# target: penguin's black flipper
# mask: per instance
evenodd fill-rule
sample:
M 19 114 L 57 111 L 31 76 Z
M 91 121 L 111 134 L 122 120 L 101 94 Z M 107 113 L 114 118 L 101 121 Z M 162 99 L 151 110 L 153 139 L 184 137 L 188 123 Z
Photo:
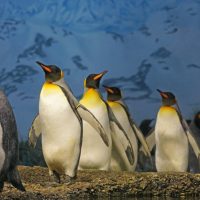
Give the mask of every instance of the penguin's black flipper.
M 74 110 L 74 105 L 76 109 L 78 113 L 78 114 L 81 118 L 89 123 L 99 134 L 106 145 L 107 146 L 109 146 L 109 141 L 105 131 L 103 127 L 98 120 L 87 108 L 80 104 L 73 94 L 73 93 L 69 87 L 66 84 L 63 80 L 61 80 L 60 80 L 55 83 L 54 84 L 58 85 L 62 90 L 72 107 Z M 74 111 L 75 113 L 75 110 Z
M 116 138 L 113 138 L 113 132 L 115 131 L 116 127 L 120 130 L 117 130 L 122 132 L 120 133 L 122 133 L 124 137 L 123 138 L 125 139 L 120 140 L 121 143 L 124 149 L 126 155 L 128 159 L 130 164 L 133 165 L 134 159 L 134 157 L 133 148 L 129 138 L 126 132 L 123 127 L 122 127 L 120 123 L 115 116 L 112 110 L 108 104 L 104 101 L 107 107 L 110 123 L 111 129 L 111 135 L 113 142 L 114 142 Z
M 132 129 L 139 141 L 143 147 L 143 151 L 145 155 L 149 157 L 151 161 L 151 155 L 149 147 L 147 143 L 143 134 L 139 128 L 134 122 L 131 117 L 127 106 L 124 102 L 120 101 L 122 102 L 118 102 L 123 108 L 126 113 L 130 124 Z
M 134 131 L 138 139 L 142 146 L 143 146 L 145 155 L 146 155 L 150 158 L 151 158 L 151 154 L 150 151 L 151 151 L 149 146 L 143 134 L 139 128 L 133 121 L 132 124 L 132 128 Z
M 38 114 L 33 121 L 31 127 L 29 131 L 29 145 L 33 147 L 34 148 L 36 146 L 37 140 L 41 133 L 41 127 L 40 123 L 39 114 Z
M 21 181 L 21 179 L 18 171 L 16 167 L 14 169 L 9 171 L 7 175 L 7 178 L 10 183 L 16 188 L 21 191 L 26 191 Z
M 195 137 L 192 132 L 187 123 L 185 120 L 186 119 L 183 119 L 180 108 L 179 107 L 178 103 L 176 103 L 177 108 L 177 112 L 181 123 L 184 130 L 187 136 L 189 142 L 198 160 L 199 160 L 200 150 L 200 148 L 198 144 L 195 139 Z M 199 164 L 199 170 L 200 168 L 200 162 Z
M 77 107 L 77 110 L 81 118 L 89 123 L 100 135 L 102 139 L 107 146 L 109 146 L 109 141 L 106 133 L 103 127 L 96 117 L 85 107 L 83 105 L 79 104 Z
M 129 145 L 126 150 L 125 150 L 127 158 L 128 158 L 130 164 L 133 165 L 134 163 L 134 159 L 135 161 L 134 156 L 134 154 L 132 154 L 131 148 Z
M 128 165 L 133 165 L 135 160 L 135 159 L 131 144 L 129 138 L 128 140 L 124 133 L 118 126 L 115 122 L 110 120 L 111 135 L 112 141 L 112 149 L 116 152 L 117 156 L 118 157 L 123 161 L 124 169 L 125 170 L 127 170 L 126 166 L 127 166 L 127 158 L 129 163 Z
M 198 159 L 198 166 L 200 170 L 200 148 L 195 138 L 195 137 L 187 124 L 188 123 L 184 120 L 183 119 L 183 123 L 185 126 L 186 131 L 185 129 L 185 131 L 188 138 L 188 140 L 195 154 L 197 159 Z
M 156 144 L 155 143 L 155 130 L 153 127 L 149 132 L 145 139 L 148 146 L 150 152 L 151 152 Z M 140 151 L 144 152 L 145 155 L 145 153 L 144 146 L 141 146 L 140 149 Z

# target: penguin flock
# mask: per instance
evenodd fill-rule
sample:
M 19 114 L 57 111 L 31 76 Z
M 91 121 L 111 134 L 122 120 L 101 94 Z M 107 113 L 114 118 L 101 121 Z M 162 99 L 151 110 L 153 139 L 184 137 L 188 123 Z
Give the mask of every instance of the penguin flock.
M 155 127 L 150 130 L 148 135 L 145 137 L 140 129 L 131 117 L 128 107 L 123 100 L 120 89 L 116 87 L 103 85 L 107 93 L 107 99 L 104 100 L 99 90 L 101 80 L 107 71 L 96 74 L 90 74 L 84 81 L 84 93 L 80 101 L 77 100 L 67 83 L 64 80 L 64 74 L 60 67 L 53 65 L 47 65 L 40 62 L 36 62 L 44 72 L 45 80 L 40 93 L 39 102 L 39 111 L 32 123 L 29 133 L 29 144 L 34 148 L 40 135 L 42 140 L 42 150 L 49 172 L 52 182 L 61 183 L 71 183 L 76 178 L 78 170 L 92 170 L 123 171 L 133 172 L 137 170 L 138 158 L 141 153 L 147 158 L 151 165 L 155 165 L 157 171 L 168 171 L 187 172 L 185 171 L 199 172 L 200 160 L 200 151 L 199 144 L 200 140 L 198 134 L 200 130 L 200 112 L 196 115 L 194 120 L 189 127 L 184 119 L 175 96 L 170 92 L 158 91 L 161 97 L 162 103 L 157 115 Z M 10 182 L 13 186 L 22 191 L 25 191 L 17 168 L 18 154 L 18 139 L 17 128 L 14 115 L 11 107 L 4 93 L 1 90 L 0 95 L 0 190 L 2 191 L 5 181 Z M 156 146 L 155 155 L 155 162 L 152 158 L 151 151 Z

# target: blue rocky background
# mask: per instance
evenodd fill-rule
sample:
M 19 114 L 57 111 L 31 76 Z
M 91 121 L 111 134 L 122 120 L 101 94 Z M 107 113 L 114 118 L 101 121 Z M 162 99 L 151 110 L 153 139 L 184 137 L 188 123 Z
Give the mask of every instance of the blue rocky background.
M 89 73 L 99 73 L 105 69 L 109 71 L 102 80 L 104 84 L 120 87 L 123 91 L 124 99 L 129 107 L 131 114 L 137 123 L 147 118 L 155 118 L 160 104 L 160 98 L 157 89 L 173 91 L 176 95 L 185 118 L 191 118 L 195 112 L 199 110 L 200 104 L 200 92 L 199 88 L 200 82 L 200 44 L 199 40 L 200 34 L 200 0 L 156 0 L 152 1 L 146 0 L 128 0 L 124 1 L 118 0 L 41 0 L 0 0 L 0 87 L 6 92 L 13 107 L 17 119 L 20 139 L 26 139 L 33 118 L 38 112 L 38 103 L 40 90 L 44 81 L 44 74 L 34 61 L 38 60 L 47 64 L 56 64 L 64 70 L 66 80 L 77 98 L 81 98 L 83 91 L 83 80 Z M 105 91 L 101 87 L 101 91 L 104 97 Z

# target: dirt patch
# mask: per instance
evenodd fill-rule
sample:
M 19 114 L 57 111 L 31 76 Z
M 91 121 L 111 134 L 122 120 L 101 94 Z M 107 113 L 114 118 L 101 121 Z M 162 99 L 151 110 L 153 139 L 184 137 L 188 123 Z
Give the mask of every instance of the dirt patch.
M 31 199 L 35 200 L 44 199 L 75 199 L 95 197 L 105 198 L 116 197 L 120 198 L 139 197 L 165 196 L 176 197 L 198 196 L 200 193 L 200 174 L 180 173 L 140 173 L 119 172 L 93 171 L 94 170 L 86 171 L 79 171 L 77 178 L 72 184 L 58 184 L 50 182 L 47 168 L 39 167 L 29 167 L 19 166 L 20 173 L 25 187 L 27 191 L 25 192 L 21 192 L 12 187 L 11 185 L 6 183 L 3 191 L 0 195 L 0 200 L 8 200 L 13 199 L 20 200 Z

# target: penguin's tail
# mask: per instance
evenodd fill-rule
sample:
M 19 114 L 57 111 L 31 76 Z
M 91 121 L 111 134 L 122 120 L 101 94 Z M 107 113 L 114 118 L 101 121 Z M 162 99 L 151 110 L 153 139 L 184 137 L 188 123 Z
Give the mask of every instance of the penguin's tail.
M 15 168 L 9 171 L 7 175 L 8 180 L 13 186 L 19 190 L 24 191 L 26 191 L 21 181 L 21 180 L 17 167 L 15 167 Z

